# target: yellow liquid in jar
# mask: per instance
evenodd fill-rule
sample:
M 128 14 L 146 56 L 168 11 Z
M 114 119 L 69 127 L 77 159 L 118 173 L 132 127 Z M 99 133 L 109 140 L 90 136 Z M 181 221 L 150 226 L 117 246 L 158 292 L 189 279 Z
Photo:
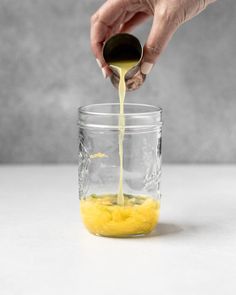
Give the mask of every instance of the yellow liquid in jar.
M 130 196 L 124 194 L 124 206 L 117 205 L 117 195 L 111 195 L 92 195 L 81 201 L 80 209 L 84 224 L 91 233 L 98 235 L 114 237 L 126 237 L 134 235 L 140 235 L 149 233 L 154 229 L 159 219 L 160 203 L 151 197 L 141 196 Z
M 116 195 L 112 194 L 104 195 L 91 195 L 80 201 L 80 208 L 83 221 L 88 230 L 92 233 L 98 235 L 114 237 L 121 237 L 146 234 L 152 231 L 155 227 L 158 221 L 159 217 L 160 202 L 149 196 L 134 196 L 123 194 L 123 145 L 125 130 L 124 102 L 125 98 L 126 90 L 125 76 L 128 71 L 137 64 L 138 60 L 130 60 L 126 61 L 119 61 L 111 62 L 110 66 L 117 69 L 120 75 L 119 88 L 120 113 L 119 114 L 119 151 L 120 169 L 118 193 Z

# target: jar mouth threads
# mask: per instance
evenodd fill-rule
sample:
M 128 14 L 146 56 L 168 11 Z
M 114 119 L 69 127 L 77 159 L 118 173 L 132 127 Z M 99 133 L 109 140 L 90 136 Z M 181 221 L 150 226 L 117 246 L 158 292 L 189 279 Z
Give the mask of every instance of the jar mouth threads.
M 119 103 L 102 103 L 100 104 L 94 104 L 80 107 L 78 110 L 79 116 L 78 125 L 82 128 L 99 128 L 115 130 L 119 130 L 119 110 L 120 106 Z M 155 130 L 162 127 L 162 108 L 154 106 L 145 104 L 125 103 L 124 106 L 124 115 L 126 124 L 125 128 L 128 132 L 128 130 L 134 130 L 142 132 Z
M 108 115 L 112 115 L 119 116 L 119 108 L 120 104 L 118 103 L 101 103 L 97 104 L 93 104 L 79 107 L 79 113 L 84 113 L 94 115 L 104 115 L 104 116 Z M 149 114 L 149 115 L 158 113 L 162 113 L 162 108 L 151 105 L 146 104 L 128 103 L 124 103 L 125 109 L 125 114 L 126 116 L 133 115 L 145 115 Z

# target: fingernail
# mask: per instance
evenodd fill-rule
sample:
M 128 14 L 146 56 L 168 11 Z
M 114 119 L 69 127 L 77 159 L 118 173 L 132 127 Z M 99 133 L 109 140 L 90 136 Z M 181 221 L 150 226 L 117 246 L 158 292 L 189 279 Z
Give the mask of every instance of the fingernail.
M 107 74 L 104 68 L 101 69 L 103 74 L 104 79 L 108 78 L 107 77 Z
M 146 75 L 149 74 L 153 66 L 153 63 L 144 62 L 141 66 L 141 72 Z
M 99 59 L 96 59 L 96 61 L 99 67 L 102 68 L 102 65 Z

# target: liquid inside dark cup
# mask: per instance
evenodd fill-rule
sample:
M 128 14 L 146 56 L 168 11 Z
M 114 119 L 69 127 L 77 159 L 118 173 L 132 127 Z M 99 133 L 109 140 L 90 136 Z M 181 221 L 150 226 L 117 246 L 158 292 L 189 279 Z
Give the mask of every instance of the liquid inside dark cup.
M 142 55 L 142 47 L 138 39 L 132 35 L 124 33 L 120 34 L 118 34 L 111 37 L 105 44 L 103 50 L 103 54 L 105 61 L 109 64 L 112 62 L 126 60 L 137 60 L 137 64 L 140 59 L 141 59 Z

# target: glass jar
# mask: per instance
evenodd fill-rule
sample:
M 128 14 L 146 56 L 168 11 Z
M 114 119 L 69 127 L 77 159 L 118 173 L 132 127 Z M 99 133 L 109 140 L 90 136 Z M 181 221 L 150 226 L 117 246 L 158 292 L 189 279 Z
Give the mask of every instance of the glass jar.
M 160 207 L 161 143 L 161 132 L 162 122 L 161 120 L 162 110 L 154 106 L 142 104 L 130 104 L 128 103 L 124 105 L 125 119 L 125 131 L 123 139 L 123 170 L 120 169 L 119 142 L 119 113 L 120 107 L 119 103 L 107 103 L 90 105 L 79 108 L 79 192 L 81 216 L 85 225 L 90 232 L 97 235 L 115 237 L 127 237 L 147 234 L 153 230 L 158 222 Z M 120 181 L 123 185 L 123 203 L 118 202 L 118 194 Z M 120 176 L 123 171 L 123 177 Z

